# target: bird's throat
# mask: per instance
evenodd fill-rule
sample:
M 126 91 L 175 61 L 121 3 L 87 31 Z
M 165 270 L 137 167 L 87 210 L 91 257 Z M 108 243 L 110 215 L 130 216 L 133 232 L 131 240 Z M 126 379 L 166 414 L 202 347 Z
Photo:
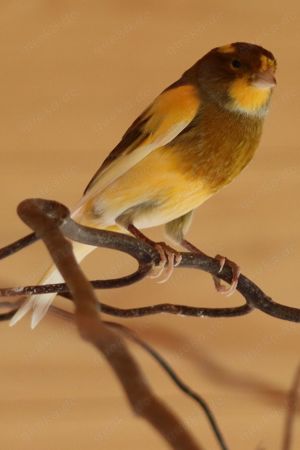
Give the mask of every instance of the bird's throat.
M 240 78 L 234 81 L 231 86 L 229 90 L 229 94 L 230 100 L 229 108 L 236 111 L 253 115 L 262 115 L 266 114 L 272 90 L 269 88 L 260 88 L 253 86 L 249 84 L 248 80 Z

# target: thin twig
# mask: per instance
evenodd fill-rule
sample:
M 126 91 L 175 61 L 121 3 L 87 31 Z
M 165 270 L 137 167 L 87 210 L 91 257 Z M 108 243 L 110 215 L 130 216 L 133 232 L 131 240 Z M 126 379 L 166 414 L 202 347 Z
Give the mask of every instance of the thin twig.
M 0 249 L 0 260 L 5 258 L 15 253 L 32 244 L 38 240 L 38 238 L 35 233 L 32 233 L 16 241 L 15 242 Z
M 181 390 L 198 404 L 204 412 L 209 422 L 219 444 L 222 450 L 228 450 L 225 440 L 220 430 L 216 420 L 210 408 L 205 400 L 198 394 L 187 385 L 175 372 L 173 368 L 169 364 L 154 348 L 137 336 L 137 334 L 127 327 L 117 323 L 105 321 L 109 326 L 118 330 L 149 353 L 159 364 L 167 373 L 180 390 Z
M 109 305 L 101 302 L 101 309 L 102 313 L 113 316 L 125 319 L 132 318 L 138 318 L 151 315 L 162 314 L 162 313 L 182 316 L 226 318 L 237 317 L 250 313 L 253 309 L 250 305 L 246 304 L 241 306 L 234 307 L 220 308 L 196 307 L 192 306 L 168 303 L 164 303 L 132 308 L 122 308 Z M 8 288 L 0 289 L 0 297 L 10 297 L 18 295 L 30 295 L 40 293 L 56 292 L 65 298 L 71 300 L 70 294 L 64 291 L 67 289 L 65 283 L 59 283 L 61 284 L 29 286 L 20 288 Z M 93 288 L 99 288 L 99 280 L 90 282 Z M 130 275 L 132 283 L 134 283 L 133 278 L 138 273 L 141 278 L 145 273 L 135 272 L 135 274 Z M 118 283 L 125 278 L 118 279 Z
M 286 417 L 284 429 L 283 439 L 282 446 L 282 450 L 292 450 L 292 441 L 293 429 L 296 413 L 298 399 L 299 395 L 300 375 L 300 365 L 298 365 L 294 378 L 292 386 L 289 395 L 288 400 Z

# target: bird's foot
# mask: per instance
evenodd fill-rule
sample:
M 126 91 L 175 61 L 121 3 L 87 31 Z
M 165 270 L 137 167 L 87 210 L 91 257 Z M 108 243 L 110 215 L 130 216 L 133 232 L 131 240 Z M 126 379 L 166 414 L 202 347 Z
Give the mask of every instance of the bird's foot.
M 156 278 L 161 277 L 158 283 L 164 283 L 169 279 L 173 272 L 175 267 L 179 265 L 181 261 L 182 257 L 180 253 L 166 244 L 165 242 L 159 242 L 157 243 L 153 241 L 146 236 L 138 229 L 132 224 L 127 225 L 127 230 L 137 238 L 149 244 L 159 253 L 160 257 L 160 262 L 154 266 L 149 276 L 151 278 Z
M 237 264 L 223 256 L 219 255 L 216 255 L 215 259 L 220 263 L 219 273 L 221 273 L 224 267 L 225 263 L 227 263 L 230 267 L 232 271 L 232 280 L 230 286 L 228 287 L 222 284 L 220 279 L 218 277 L 214 276 L 213 277 L 214 283 L 217 291 L 225 295 L 226 296 L 230 296 L 235 292 L 237 287 L 240 274 L 240 268 Z
M 154 279 L 160 277 L 159 283 L 161 284 L 166 282 L 170 278 L 173 273 L 175 267 L 179 265 L 182 259 L 181 253 L 177 251 L 163 242 L 153 243 L 153 247 L 157 250 L 160 256 L 160 261 L 158 265 L 154 266 L 152 272 L 149 277 Z

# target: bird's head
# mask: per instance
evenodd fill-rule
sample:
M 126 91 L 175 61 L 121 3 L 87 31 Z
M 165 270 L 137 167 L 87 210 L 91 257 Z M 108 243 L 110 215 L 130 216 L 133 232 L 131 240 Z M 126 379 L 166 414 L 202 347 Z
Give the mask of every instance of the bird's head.
M 243 113 L 255 115 L 261 115 L 266 113 L 271 94 L 276 83 L 275 75 L 276 67 L 276 61 L 272 53 L 257 45 L 238 42 L 213 49 L 194 65 L 192 69 L 196 71 L 196 78 L 203 95 L 217 102 L 228 109 Z

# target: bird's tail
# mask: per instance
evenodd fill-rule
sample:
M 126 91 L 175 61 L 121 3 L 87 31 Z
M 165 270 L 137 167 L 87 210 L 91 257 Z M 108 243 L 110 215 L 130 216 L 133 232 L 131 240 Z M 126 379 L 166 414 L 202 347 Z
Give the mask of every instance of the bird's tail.
M 43 319 L 52 303 L 57 293 L 50 293 L 48 294 L 39 294 L 30 296 L 14 315 L 10 322 L 10 326 L 14 325 L 21 319 L 32 309 L 31 329 L 35 328 L 38 323 Z M 54 284 L 63 282 L 63 278 L 55 265 L 52 265 L 42 278 L 39 284 L 45 285 L 46 284 Z M 79 264 L 89 253 L 90 253 L 97 247 L 95 247 L 77 242 L 73 242 L 73 248 L 74 254 Z

